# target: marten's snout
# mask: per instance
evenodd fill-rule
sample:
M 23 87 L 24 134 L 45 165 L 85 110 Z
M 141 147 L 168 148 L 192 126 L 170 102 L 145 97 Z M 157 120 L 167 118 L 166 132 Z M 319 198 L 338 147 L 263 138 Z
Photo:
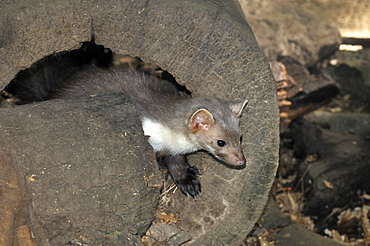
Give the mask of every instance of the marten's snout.
M 239 155 L 241 156 L 236 155 L 235 158 L 236 164 L 242 166 L 240 165 L 245 165 L 246 161 L 246 160 L 243 154 Z
M 237 166 L 242 166 L 246 164 L 246 160 L 243 154 L 244 153 L 231 153 L 229 154 L 220 156 L 216 156 L 218 157 L 227 163 L 227 164 Z

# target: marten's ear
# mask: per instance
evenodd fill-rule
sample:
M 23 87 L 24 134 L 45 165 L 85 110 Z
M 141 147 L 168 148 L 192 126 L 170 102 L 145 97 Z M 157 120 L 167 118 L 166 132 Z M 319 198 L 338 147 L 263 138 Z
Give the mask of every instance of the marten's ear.
M 240 118 L 242 114 L 243 110 L 248 103 L 248 100 L 246 100 L 242 103 L 231 104 L 230 107 L 233 113 L 235 113 L 237 118 Z
M 213 126 L 215 122 L 213 118 L 213 115 L 207 110 L 202 108 L 194 112 L 192 116 L 190 118 L 188 126 L 189 128 L 192 132 L 202 131 L 206 131 L 210 128 L 209 127 Z

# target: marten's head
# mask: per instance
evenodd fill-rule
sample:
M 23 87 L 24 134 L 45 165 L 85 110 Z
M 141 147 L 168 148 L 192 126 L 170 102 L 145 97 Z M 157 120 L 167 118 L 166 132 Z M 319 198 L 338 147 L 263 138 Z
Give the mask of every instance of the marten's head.
M 190 118 L 188 126 L 191 132 L 197 136 L 197 141 L 201 148 L 209 152 L 218 159 L 230 165 L 237 166 L 245 165 L 246 161 L 241 148 L 242 134 L 239 127 L 239 123 L 242 112 L 248 101 L 242 103 L 232 104 L 228 104 L 218 99 L 204 99 L 208 102 L 204 103 L 207 107 L 203 107 L 195 111 Z

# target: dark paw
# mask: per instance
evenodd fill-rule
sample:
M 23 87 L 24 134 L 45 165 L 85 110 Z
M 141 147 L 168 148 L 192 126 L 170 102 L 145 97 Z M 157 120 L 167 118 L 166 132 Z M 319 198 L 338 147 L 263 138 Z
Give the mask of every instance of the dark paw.
M 181 178 L 177 180 L 174 180 L 177 185 L 182 193 L 186 195 L 191 195 L 193 198 L 201 192 L 201 187 L 200 180 L 199 182 L 198 178 L 200 175 L 198 169 L 195 167 L 189 167 L 186 174 L 184 178 Z

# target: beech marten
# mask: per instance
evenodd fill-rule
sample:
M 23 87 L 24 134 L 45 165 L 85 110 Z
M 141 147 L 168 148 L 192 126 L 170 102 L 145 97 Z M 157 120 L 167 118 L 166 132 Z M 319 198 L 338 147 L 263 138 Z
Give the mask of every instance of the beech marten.
M 74 78 L 71 83 L 57 93 L 56 97 L 62 97 L 103 92 L 121 92 L 128 96 L 136 107 L 141 119 L 143 130 L 155 152 L 159 163 L 166 166 L 174 181 L 182 192 L 186 195 L 196 196 L 202 189 L 198 179 L 199 173 L 197 168 L 189 165 L 185 155 L 200 150 L 205 150 L 227 164 L 240 166 L 245 165 L 246 161 L 241 149 L 241 139 L 242 135 L 239 128 L 239 120 L 247 101 L 235 104 L 211 97 L 192 97 L 185 93 L 171 89 L 172 84 L 163 80 L 151 78 L 148 74 L 131 69 L 127 70 L 119 69 L 95 69 L 95 70 L 81 73 Z

